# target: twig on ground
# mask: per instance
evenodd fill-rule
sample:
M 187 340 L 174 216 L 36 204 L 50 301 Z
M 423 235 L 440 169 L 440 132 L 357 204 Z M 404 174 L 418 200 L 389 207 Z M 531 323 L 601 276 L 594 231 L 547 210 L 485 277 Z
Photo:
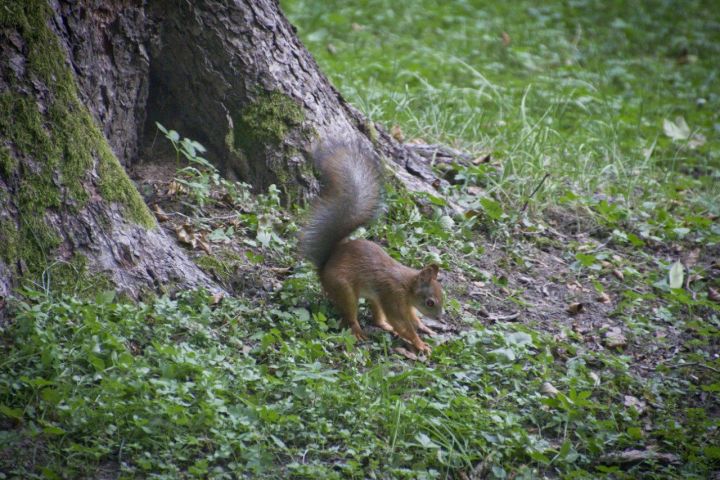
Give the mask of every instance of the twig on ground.
M 516 319 L 520 316 L 520 312 L 516 312 L 511 314 L 505 315 L 491 315 L 487 316 L 488 320 L 496 322 L 503 321 L 511 321 Z
M 678 363 L 674 364 L 666 363 L 661 361 L 654 365 L 638 365 L 639 368 L 650 371 L 651 370 L 656 370 L 657 367 L 661 365 L 672 369 L 676 369 L 684 367 L 688 367 L 697 366 L 712 371 L 712 372 L 720 374 L 720 369 L 701 363 L 697 362 Z
M 705 364 L 698 362 L 686 362 L 688 363 L 670 364 L 666 365 L 667 367 L 672 368 L 677 368 L 695 366 L 701 367 L 716 373 L 720 374 L 720 369 L 715 368 Z
M 539 190 L 541 188 L 545 181 L 550 175 L 550 173 L 546 173 L 544 176 L 526 200 L 521 210 L 521 214 L 525 212 L 529 204 L 529 202 Z

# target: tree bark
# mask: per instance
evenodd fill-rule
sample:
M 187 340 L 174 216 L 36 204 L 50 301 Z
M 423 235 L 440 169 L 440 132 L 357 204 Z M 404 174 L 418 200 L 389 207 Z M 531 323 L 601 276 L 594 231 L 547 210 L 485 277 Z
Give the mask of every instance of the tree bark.
M 398 143 L 347 103 L 324 76 L 283 15 L 276 0 L 152 0 L 148 1 L 70 0 L 13 0 L 0 6 L 0 96 L 3 108 L 0 126 L 0 245 L 7 245 L 0 252 L 0 296 L 5 296 L 22 279 L 40 282 L 57 265 L 105 273 L 109 280 L 134 296 L 143 288 L 170 283 L 180 286 L 213 285 L 189 260 L 180 248 L 158 228 L 122 168 L 137 161 L 141 144 L 153 138 L 156 120 L 206 145 L 209 158 L 227 173 L 262 189 L 276 183 L 290 201 L 303 200 L 318 187 L 309 158 L 317 144 L 336 141 L 352 143 L 389 160 L 397 175 L 414 189 L 433 191 L 429 184 L 436 180 L 418 155 Z
M 303 199 L 316 185 L 308 159 L 315 145 L 327 141 L 341 141 L 358 144 L 366 151 L 374 151 L 402 167 L 396 170 L 409 183 L 414 176 L 422 181 L 412 183 L 415 189 L 428 190 L 427 182 L 436 179 L 417 155 L 398 144 L 377 125 L 372 124 L 345 101 L 322 73 L 314 59 L 298 39 L 294 28 L 283 15 L 276 0 L 253 0 L 188 2 L 181 0 L 156 0 L 151 3 L 151 15 L 157 25 L 158 34 L 152 39 L 148 115 L 150 130 L 156 120 L 197 139 L 211 150 L 214 158 L 229 172 L 261 189 L 275 183 L 287 194 Z
M 147 60 L 143 69 L 143 60 L 117 61 L 112 52 L 138 45 L 132 37 L 127 43 L 114 36 L 130 18 L 143 19 L 137 6 L 120 15 L 111 2 L 47 3 L 40 0 L 18 0 L 0 5 L 0 166 L 0 317 L 4 298 L 19 284 L 54 292 L 60 290 L 95 291 L 116 286 L 128 295 L 136 296 L 144 289 L 160 290 L 191 286 L 215 286 L 160 229 L 107 143 L 127 159 L 137 150 L 138 127 L 144 117 L 144 87 L 147 83 Z M 138 19 L 140 31 L 147 25 Z

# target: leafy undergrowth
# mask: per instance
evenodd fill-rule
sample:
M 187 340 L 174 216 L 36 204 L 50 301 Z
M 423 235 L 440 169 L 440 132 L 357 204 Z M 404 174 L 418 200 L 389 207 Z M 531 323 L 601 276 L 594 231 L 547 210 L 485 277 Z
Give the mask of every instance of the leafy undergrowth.
M 560 473 L 569 478 L 590 478 L 609 471 L 617 478 L 634 478 L 641 472 L 703 478 L 718 456 L 711 418 L 703 408 L 680 407 L 700 384 L 679 375 L 647 382 L 631 373 L 630 356 L 593 353 L 574 340 L 561 340 L 521 325 L 472 323 L 468 329 L 436 347 L 427 363 L 406 361 L 391 352 L 391 340 L 383 332 L 360 346 L 321 308 L 293 307 L 284 288 L 264 305 L 250 305 L 242 300 L 226 299 L 213 308 L 211 296 L 199 292 L 137 304 L 119 303 L 109 294 L 88 302 L 66 297 L 20 304 L 17 319 L 5 339 L 16 346 L 3 357 L 1 383 L 5 427 L 18 426 L 3 432 L 5 474 L 75 478 L 110 469 L 131 476 L 231 478 L 238 474 L 276 478 L 445 478 L 463 475 L 533 478 L 541 472 Z M 658 452 L 643 456 L 644 462 L 621 472 L 608 454 L 632 448 L 646 450 L 649 442 L 658 446 Z M 322 305 L 311 282 L 306 275 L 294 279 L 292 290 L 315 305 Z
M 445 215 L 441 206 L 431 206 L 396 190 L 387 191 L 389 222 L 379 222 L 366 232 L 406 263 L 440 262 L 449 299 L 443 334 L 427 340 L 435 347 L 429 359 L 411 360 L 399 340 L 370 327 L 371 339 L 360 344 L 343 328 L 321 294 L 311 266 L 295 261 L 292 217 L 278 205 L 277 195 L 240 195 L 243 187 L 214 177 L 215 169 L 194 157 L 175 179 L 152 185 L 165 209 L 155 208 L 166 229 L 187 240 L 203 266 L 237 294 L 223 298 L 199 291 L 134 303 L 120 300 L 111 292 L 89 299 L 29 291 L 15 303 L 16 317 L 2 332 L 0 372 L 1 474 L 11 478 L 139 478 L 536 478 L 540 476 L 571 478 L 706 478 L 720 462 L 717 419 L 719 308 L 709 300 L 694 299 L 682 288 L 671 289 L 656 277 L 677 282 L 666 266 L 627 256 L 622 246 L 597 245 L 581 235 L 538 233 L 536 228 Z M 482 233 L 495 240 L 483 249 L 478 241 Z M 212 264 L 216 248 L 225 254 Z
M 231 295 L 191 292 L 130 303 L 107 293 L 92 299 L 28 290 L 14 304 L 16 315 L 0 332 L 0 478 L 238 478 L 710 478 L 720 470 L 720 254 L 718 144 L 717 23 L 705 2 L 645 2 L 633 9 L 620 2 L 580 1 L 537 6 L 517 1 L 472 8 L 469 2 L 367 2 L 363 6 L 296 0 L 283 3 L 302 36 L 341 91 L 372 118 L 394 128 L 395 136 L 447 143 L 476 155 L 435 165 L 447 182 L 438 197 L 417 197 L 388 186 L 385 212 L 378 223 L 358 233 L 380 242 L 395 258 L 416 267 L 432 260 L 440 264 L 448 299 L 444 324 L 431 324 L 442 334 L 430 339 L 433 355 L 414 361 L 399 340 L 369 326 L 370 340 L 359 344 L 340 327 L 308 263 L 298 262 L 294 243 L 301 211 L 282 207 L 277 190 L 255 196 L 246 185 L 224 180 L 204 158 L 202 146 L 161 127 L 173 147 L 171 164 L 142 166 L 137 172 L 142 192 L 160 222 Z M 459 216 L 445 207 L 445 196 L 466 210 Z

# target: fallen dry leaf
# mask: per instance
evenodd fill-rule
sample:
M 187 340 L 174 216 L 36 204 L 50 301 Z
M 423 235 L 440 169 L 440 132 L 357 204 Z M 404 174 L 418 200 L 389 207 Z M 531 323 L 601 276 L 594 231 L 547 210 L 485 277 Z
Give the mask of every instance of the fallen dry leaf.
M 623 279 L 624 281 L 624 276 L 623 272 L 617 269 L 616 269 L 612 272 L 615 277 L 622 281 Z
M 505 47 L 508 47 L 511 43 L 511 38 L 509 34 L 507 32 L 503 31 L 502 34 L 502 42 Z
M 693 266 L 696 265 L 700 254 L 700 250 L 699 248 L 695 248 L 687 253 L 685 257 L 683 262 L 688 269 Z
M 180 226 L 175 229 L 177 237 L 181 242 L 191 246 L 194 248 L 196 247 L 196 239 L 191 225 L 185 224 Z
M 484 153 L 486 154 L 482 154 L 471 161 L 475 165 L 483 164 L 488 163 L 490 162 L 492 158 L 490 153 Z
M 581 335 L 584 335 L 589 332 L 589 328 L 581 323 L 577 321 L 574 321 L 571 326 L 572 330 L 577 333 Z
M 545 395 L 553 397 L 556 396 L 559 392 L 556 387 L 555 387 L 549 382 L 544 382 L 541 386 L 539 391 Z
M 204 250 L 208 255 L 212 254 L 212 250 L 211 248 L 209 238 L 208 240 L 209 232 L 207 231 L 202 231 L 195 235 L 197 243 L 203 251 Z
M 211 305 L 216 305 L 220 303 L 224 297 L 224 292 L 219 291 L 221 292 L 217 292 L 211 296 Z
M 156 217 L 159 222 L 164 222 L 170 219 L 169 218 L 169 217 L 158 204 L 154 204 L 153 207 L 153 211 Z
M 177 193 L 186 193 L 187 189 L 181 184 L 174 180 L 169 184 L 167 193 L 169 196 L 173 196 Z
M 638 399 L 638 398 L 631 395 L 625 395 L 623 404 L 627 407 L 633 407 L 639 413 L 643 413 L 647 407 L 647 403 L 643 400 Z
M 569 304 L 566 309 L 566 312 L 572 315 L 575 315 L 582 312 L 584 308 L 583 304 L 579 302 L 576 302 Z
M 605 292 L 602 292 L 596 297 L 596 301 L 601 302 L 599 303 L 604 303 L 606 304 L 611 302 L 610 296 Z
M 207 253 L 209 255 L 213 254 L 212 253 L 212 249 L 209 243 L 201 238 L 197 238 L 197 245 L 199 245 L 201 249 Z
M 720 291 L 717 290 L 711 287 L 708 287 L 708 299 L 714 302 L 719 303 L 720 303 Z
M 470 185 L 466 187 L 466 192 L 471 195 L 478 196 L 480 196 L 484 191 L 484 189 L 480 187 L 472 185 Z
M 397 140 L 397 141 L 402 143 L 404 140 L 404 135 L 400 126 L 398 125 L 393 125 L 390 130 L 391 135 Z
M 287 274 L 291 271 L 291 267 L 270 267 L 269 270 L 277 274 L 283 275 Z
M 604 343 L 606 347 L 611 348 L 620 348 L 625 346 L 627 342 L 626 338 L 619 327 L 614 327 L 605 332 L 604 339 Z

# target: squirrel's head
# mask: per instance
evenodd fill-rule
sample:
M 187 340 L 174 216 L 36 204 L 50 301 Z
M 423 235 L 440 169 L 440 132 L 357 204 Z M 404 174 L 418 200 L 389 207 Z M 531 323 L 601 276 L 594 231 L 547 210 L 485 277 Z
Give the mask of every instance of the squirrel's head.
M 422 269 L 414 279 L 412 289 L 414 307 L 424 315 L 432 318 L 437 319 L 441 316 L 443 309 L 443 291 L 437 279 L 439 268 L 436 264 L 430 264 Z

